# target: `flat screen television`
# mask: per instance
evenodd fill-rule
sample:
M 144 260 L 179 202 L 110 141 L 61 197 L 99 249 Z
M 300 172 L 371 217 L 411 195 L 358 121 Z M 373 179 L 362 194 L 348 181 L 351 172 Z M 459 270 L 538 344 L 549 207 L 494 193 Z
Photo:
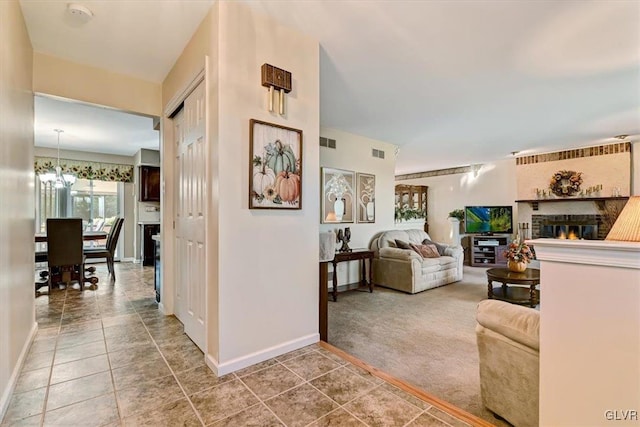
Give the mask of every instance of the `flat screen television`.
M 512 206 L 465 206 L 465 230 L 467 234 L 481 233 L 482 234 L 491 234 L 495 233 L 502 234 L 511 234 L 513 231 L 513 217 Z

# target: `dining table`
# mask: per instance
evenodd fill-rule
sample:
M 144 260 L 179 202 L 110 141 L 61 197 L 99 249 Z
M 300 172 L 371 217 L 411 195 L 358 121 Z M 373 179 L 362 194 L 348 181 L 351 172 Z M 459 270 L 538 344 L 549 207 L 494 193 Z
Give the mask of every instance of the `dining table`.
M 108 233 L 103 231 L 84 231 L 83 234 L 83 240 L 87 241 L 98 240 L 102 240 L 107 238 Z M 47 233 L 35 233 L 35 243 L 43 243 L 47 242 Z

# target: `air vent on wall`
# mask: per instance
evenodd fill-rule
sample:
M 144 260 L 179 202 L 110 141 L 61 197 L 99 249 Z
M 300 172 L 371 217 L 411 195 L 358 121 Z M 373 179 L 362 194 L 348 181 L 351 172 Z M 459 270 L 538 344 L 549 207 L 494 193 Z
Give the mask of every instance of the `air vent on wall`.
M 385 153 L 383 150 L 373 149 L 372 150 L 372 156 L 377 158 L 384 159 L 385 157 Z
M 336 140 L 323 137 L 320 137 L 320 146 L 329 148 L 336 149 Z

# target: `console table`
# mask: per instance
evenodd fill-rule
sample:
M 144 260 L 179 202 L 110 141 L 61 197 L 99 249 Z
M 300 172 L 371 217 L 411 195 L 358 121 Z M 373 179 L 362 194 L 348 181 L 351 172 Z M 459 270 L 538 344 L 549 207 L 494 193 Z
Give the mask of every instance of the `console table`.
M 350 252 L 337 252 L 332 262 L 333 266 L 333 288 L 332 292 L 333 302 L 337 301 L 337 264 L 341 262 L 358 260 L 362 261 L 361 272 L 361 279 L 360 284 L 363 285 L 368 286 L 370 293 L 373 289 L 372 278 L 372 263 L 375 252 L 367 249 L 354 249 Z M 365 274 L 365 265 L 368 258 L 369 262 L 368 275 L 368 281 Z

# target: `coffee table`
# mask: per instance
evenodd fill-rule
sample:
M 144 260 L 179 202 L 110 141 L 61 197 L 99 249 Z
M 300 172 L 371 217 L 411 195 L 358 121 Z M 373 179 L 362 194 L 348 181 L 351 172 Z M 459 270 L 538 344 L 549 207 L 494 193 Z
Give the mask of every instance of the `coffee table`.
M 540 291 L 535 288 L 540 284 L 540 269 L 528 268 L 522 273 L 513 272 L 506 268 L 492 268 L 486 271 L 488 282 L 488 298 L 501 300 L 516 304 L 528 305 L 534 307 L 540 302 Z M 493 281 L 502 283 L 501 287 L 493 287 Z

